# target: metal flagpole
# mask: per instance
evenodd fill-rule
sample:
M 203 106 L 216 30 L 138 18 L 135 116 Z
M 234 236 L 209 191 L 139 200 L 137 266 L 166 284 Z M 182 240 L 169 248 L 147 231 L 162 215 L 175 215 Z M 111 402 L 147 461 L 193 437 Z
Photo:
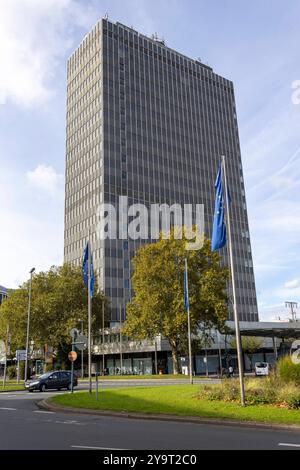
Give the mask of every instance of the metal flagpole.
M 122 334 L 121 330 L 122 326 L 122 305 L 120 305 L 120 375 L 123 375 L 123 361 L 122 344 Z
M 91 295 L 91 248 L 90 239 L 88 242 L 88 364 L 89 386 L 89 392 L 91 395 L 92 391 L 92 384 L 91 365 L 91 318 L 92 314 Z
M 218 345 L 219 355 L 219 361 L 220 373 L 220 377 L 224 376 L 223 375 L 222 368 L 223 370 L 222 357 L 221 340 L 220 336 L 220 332 L 217 330 Z
M 187 305 L 188 325 L 188 339 L 189 359 L 189 366 L 190 384 L 193 385 L 193 377 L 192 362 L 192 358 L 191 337 L 191 331 L 190 312 L 189 299 L 188 278 L 188 266 L 187 259 L 185 259 L 186 280 L 186 289 Z
M 157 338 L 155 338 L 155 374 L 158 375 L 158 364 L 157 349 Z
M 102 357 L 103 365 L 102 370 L 103 368 L 103 375 L 105 375 L 105 355 L 104 348 L 105 332 L 104 328 L 105 322 L 105 309 L 104 300 L 103 298 L 102 305 L 102 345 L 103 353 Z
M 231 230 L 230 213 L 230 206 L 228 198 L 228 193 L 227 176 L 226 169 L 225 156 L 222 156 L 222 164 L 224 179 L 224 186 L 225 184 L 224 192 L 226 204 L 227 223 L 228 241 L 229 254 L 230 262 L 232 283 L 233 299 L 233 305 L 235 326 L 237 347 L 240 388 L 241 402 L 242 406 L 245 406 L 245 395 L 244 378 L 243 355 L 239 321 L 237 309 L 237 304 L 236 289 L 234 267 L 233 259 L 232 242 Z

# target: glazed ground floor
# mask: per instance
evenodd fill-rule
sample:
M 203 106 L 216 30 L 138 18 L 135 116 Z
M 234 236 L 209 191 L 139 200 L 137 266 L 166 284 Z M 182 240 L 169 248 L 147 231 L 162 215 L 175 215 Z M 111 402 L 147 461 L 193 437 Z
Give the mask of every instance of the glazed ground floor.
M 136 353 L 132 354 L 116 354 L 104 356 L 104 368 L 103 365 L 103 356 L 93 356 L 92 367 L 93 374 L 104 371 L 108 375 L 136 375 L 169 374 L 173 374 L 173 360 L 170 352 L 165 351 L 156 353 L 152 352 Z M 202 351 L 193 356 L 193 370 L 195 375 L 220 375 L 221 367 L 224 374 L 230 365 L 237 371 L 237 356 L 235 351 L 210 351 Z M 268 362 L 271 366 L 275 366 L 277 360 L 275 356 L 274 351 L 265 349 L 254 354 L 250 357 L 244 353 L 244 366 L 245 372 L 253 372 L 255 362 Z M 186 357 L 180 357 L 179 361 L 182 374 L 188 374 L 188 361 Z M 80 365 L 78 360 L 77 369 Z

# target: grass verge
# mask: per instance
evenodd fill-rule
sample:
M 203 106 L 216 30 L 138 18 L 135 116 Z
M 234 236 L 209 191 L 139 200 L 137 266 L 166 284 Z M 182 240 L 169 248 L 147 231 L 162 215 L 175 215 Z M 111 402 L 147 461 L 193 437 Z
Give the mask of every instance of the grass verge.
M 4 387 L 0 385 L 0 393 L 3 392 L 12 391 L 16 391 L 25 390 L 24 385 L 19 384 L 9 384 Z
M 290 410 L 278 408 L 270 405 L 254 405 L 243 408 L 237 404 L 233 403 L 219 402 L 213 402 L 203 399 L 198 398 L 202 386 L 179 385 L 175 386 L 152 387 L 100 390 L 98 403 L 94 394 L 90 395 L 86 392 L 79 392 L 72 395 L 68 394 L 60 395 L 53 397 L 51 401 L 57 404 L 69 407 L 102 410 L 108 410 L 122 412 L 131 412 L 147 414 L 167 414 L 179 416 L 208 418 L 237 420 L 242 421 L 253 421 L 262 423 L 279 424 L 293 424 L 300 425 L 300 412 L 296 410 Z

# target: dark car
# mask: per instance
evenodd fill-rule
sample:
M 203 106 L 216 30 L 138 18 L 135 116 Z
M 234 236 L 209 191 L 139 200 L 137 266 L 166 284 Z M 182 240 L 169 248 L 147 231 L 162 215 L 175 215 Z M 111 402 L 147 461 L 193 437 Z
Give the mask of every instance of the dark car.
M 37 390 L 43 392 L 47 390 L 54 390 L 52 389 L 59 390 L 64 389 L 71 390 L 71 371 L 56 371 L 54 372 L 50 372 L 46 373 L 35 379 L 28 381 L 25 386 L 30 392 Z M 73 383 L 74 387 L 78 385 L 77 379 L 74 374 Z

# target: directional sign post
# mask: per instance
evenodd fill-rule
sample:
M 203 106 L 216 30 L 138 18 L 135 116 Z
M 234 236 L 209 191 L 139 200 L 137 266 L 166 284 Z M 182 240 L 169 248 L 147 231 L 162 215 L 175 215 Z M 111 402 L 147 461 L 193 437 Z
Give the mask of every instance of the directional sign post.
M 77 353 L 74 351 L 72 351 L 68 353 L 68 358 L 71 363 L 71 393 L 73 393 L 73 389 L 74 375 L 74 362 L 76 361 L 77 357 Z M 72 344 L 72 349 L 74 349 L 73 346 Z
M 22 362 L 20 361 L 25 361 L 26 359 L 26 350 L 17 350 L 16 353 L 16 360 Z
M 79 332 L 77 329 L 73 328 L 70 332 L 72 339 L 72 350 L 68 355 L 68 357 L 71 363 L 71 393 L 73 393 L 74 383 L 73 385 L 74 379 L 74 362 L 76 361 L 77 357 L 77 353 L 74 351 L 75 347 L 75 343 L 78 337 L 79 333 Z
M 87 336 L 83 335 L 78 335 L 76 342 L 74 344 L 76 349 L 80 351 L 84 351 L 87 347 L 88 340 Z
M 26 350 L 18 350 L 16 351 L 17 369 L 17 382 L 19 385 L 20 381 L 20 362 L 22 361 L 26 361 Z

